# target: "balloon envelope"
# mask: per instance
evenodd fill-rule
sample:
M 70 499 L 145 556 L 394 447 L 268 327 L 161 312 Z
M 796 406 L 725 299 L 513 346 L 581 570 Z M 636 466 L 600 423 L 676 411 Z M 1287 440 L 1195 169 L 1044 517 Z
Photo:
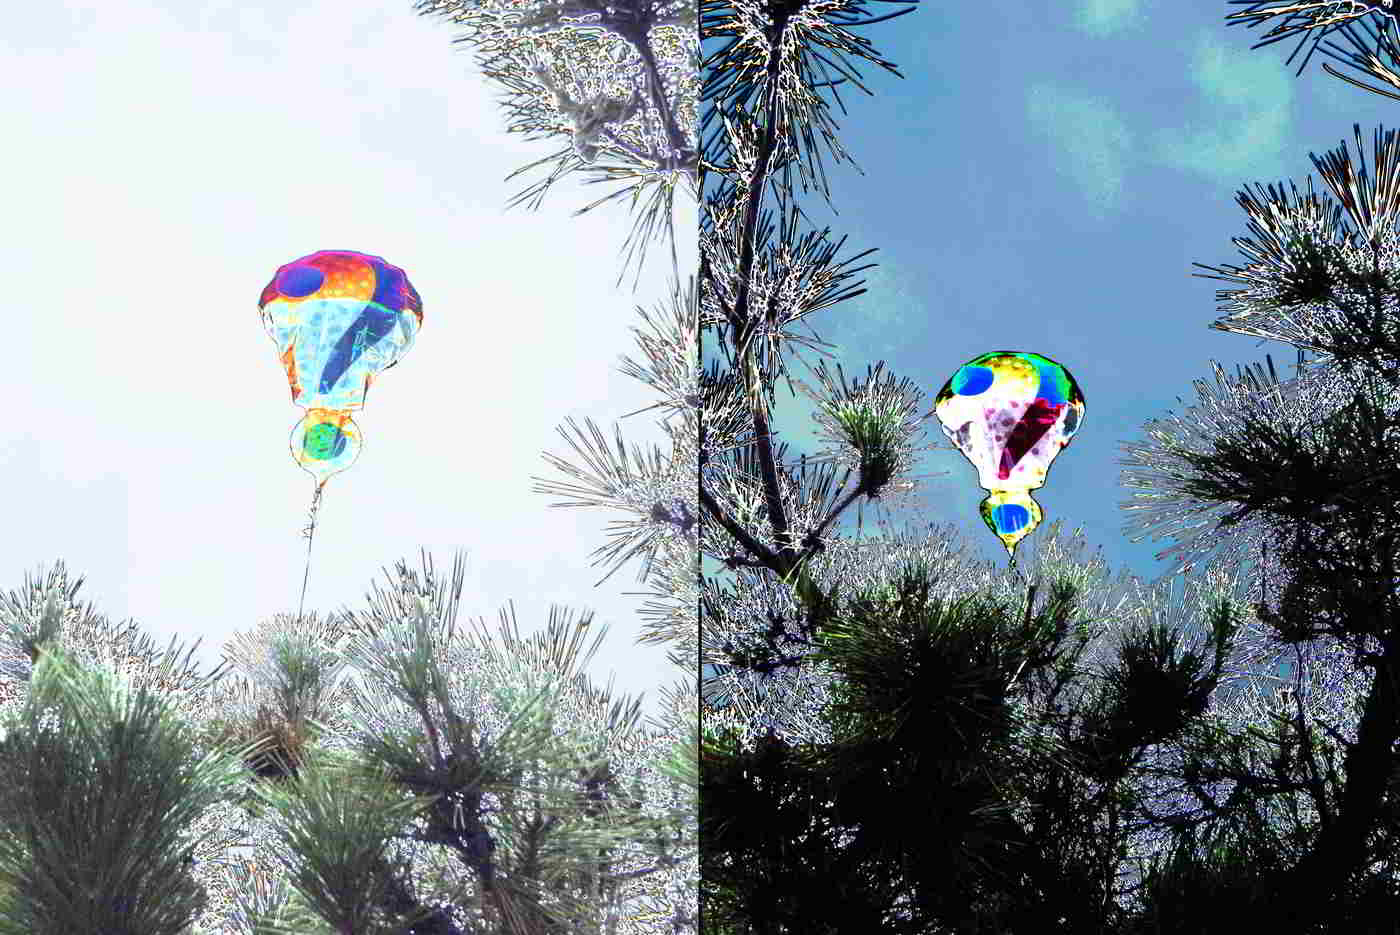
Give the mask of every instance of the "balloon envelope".
M 979 484 L 990 492 L 978 509 L 988 528 L 1000 538 L 1013 560 L 1015 545 L 1038 525 L 1044 514 L 1029 492 L 1043 485 L 1051 462 L 1072 439 L 1082 422 L 1085 405 L 1082 391 L 1068 370 L 1055 361 L 1033 352 L 997 351 L 981 355 L 960 367 L 935 397 L 934 410 L 945 434 L 977 469 Z
M 263 325 L 277 347 L 295 404 L 309 411 L 293 430 L 290 441 L 293 457 L 321 483 L 352 464 L 361 449 L 360 432 L 351 419 L 351 411 L 364 407 L 365 395 L 376 374 L 394 365 L 411 346 L 422 321 L 422 303 L 403 270 L 378 257 L 353 251 L 336 250 L 316 252 L 281 266 L 262 292 L 259 305 Z

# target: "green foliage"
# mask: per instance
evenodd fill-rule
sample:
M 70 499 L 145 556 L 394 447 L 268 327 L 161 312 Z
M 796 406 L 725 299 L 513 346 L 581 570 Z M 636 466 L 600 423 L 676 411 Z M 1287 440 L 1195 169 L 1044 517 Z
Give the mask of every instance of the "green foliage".
M 109 674 L 77 665 L 58 645 L 46 644 L 34 671 L 32 688 L 22 711 L 5 719 L 0 759 L 0 811 L 13 835 L 0 836 L 0 879 L 24 900 L 14 900 L 14 915 L 0 917 L 0 931 L 32 933 L 138 931 L 179 935 L 203 906 L 204 896 L 181 860 L 181 833 L 207 807 L 241 781 L 241 763 L 227 752 L 212 753 L 190 766 L 195 750 L 189 731 L 160 698 L 143 686 L 133 694 L 114 684 Z

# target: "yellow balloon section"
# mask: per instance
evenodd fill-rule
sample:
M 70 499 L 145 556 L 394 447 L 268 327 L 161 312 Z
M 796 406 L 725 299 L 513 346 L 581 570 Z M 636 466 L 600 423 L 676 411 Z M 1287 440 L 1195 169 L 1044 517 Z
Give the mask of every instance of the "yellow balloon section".
M 376 374 L 392 366 L 410 348 L 422 321 L 422 302 L 403 271 L 380 258 L 352 251 L 321 251 L 281 266 L 261 295 L 259 306 L 263 325 L 278 348 L 295 403 L 308 411 L 293 430 L 289 444 L 296 461 L 317 479 L 318 489 L 330 476 L 351 466 L 362 447 L 359 429 L 351 419 L 351 411 L 363 407 L 367 390 Z
M 979 512 L 989 529 L 999 537 L 1014 562 L 1014 546 L 1039 525 L 1044 513 L 1028 492 L 1043 485 L 1051 462 L 1071 440 L 1081 423 L 1085 407 L 1083 393 L 1067 369 L 1049 358 L 1030 352 L 998 351 L 984 354 L 963 365 L 935 396 L 934 410 L 945 434 L 978 470 L 979 484 L 990 493 L 981 501 Z

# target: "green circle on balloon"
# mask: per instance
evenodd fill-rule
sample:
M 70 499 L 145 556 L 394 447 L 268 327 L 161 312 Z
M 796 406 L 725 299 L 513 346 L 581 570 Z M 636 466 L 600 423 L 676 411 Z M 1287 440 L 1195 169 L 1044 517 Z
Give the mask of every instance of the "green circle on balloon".
M 315 460 L 332 460 L 340 456 L 344 451 L 348 440 L 337 424 L 322 422 L 307 429 L 303 441 L 303 450 L 308 457 Z

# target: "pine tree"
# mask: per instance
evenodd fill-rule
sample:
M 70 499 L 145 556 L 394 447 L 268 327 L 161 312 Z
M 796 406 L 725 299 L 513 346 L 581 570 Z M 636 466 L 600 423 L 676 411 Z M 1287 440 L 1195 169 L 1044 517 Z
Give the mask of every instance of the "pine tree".
M 857 499 L 897 490 L 911 463 L 914 393 L 872 368 L 868 382 L 836 387 L 819 365 L 818 419 L 835 444 L 831 457 L 788 466 L 768 433 L 783 353 L 789 323 L 855 296 L 818 233 L 798 240 L 788 171 L 804 145 L 810 158 L 819 126 L 829 149 L 843 156 L 816 92 L 843 83 L 809 71 L 816 46 L 849 53 L 895 69 L 845 29 L 871 23 L 860 4 L 728 6 L 702 6 L 702 37 L 732 40 L 705 60 L 705 125 L 716 124 L 701 165 L 720 179 L 701 219 L 701 325 L 725 358 L 707 377 L 701 457 L 702 550 L 734 573 L 734 587 L 703 581 L 702 660 L 722 672 L 702 695 L 702 918 L 724 932 L 1214 932 L 1250 925 L 1273 932 L 1393 931 L 1396 907 L 1393 741 L 1397 732 L 1394 561 L 1396 339 L 1390 320 L 1396 148 L 1377 138 L 1375 181 L 1354 174 L 1344 148 L 1317 165 L 1342 203 L 1240 193 L 1258 241 L 1235 241 L 1255 263 L 1226 277 L 1247 284 L 1216 328 L 1285 341 L 1317 357 L 1290 382 L 1259 370 L 1230 379 L 1216 364 L 1216 392 L 1199 380 L 1200 405 L 1185 416 L 1148 423 L 1149 442 L 1131 447 L 1124 483 L 1138 488 L 1139 529 L 1179 537 L 1177 565 L 1149 588 L 1123 574 L 1115 583 L 1052 524 L 1020 574 L 966 560 L 949 530 L 850 543 L 828 533 L 835 516 Z M 758 203 L 770 183 L 785 215 L 776 244 Z M 1286 691 L 1268 674 L 1285 657 L 1295 664 Z M 835 462 L 857 476 L 854 490 L 833 489 Z
M 499 636 L 456 631 L 463 567 L 440 580 L 425 554 L 421 575 L 401 561 L 366 609 L 273 618 L 225 649 L 225 665 L 204 677 L 174 647 L 158 653 L 132 624 L 117 627 L 73 599 L 78 587 L 61 564 L 6 600 L 0 703 L 0 933 L 199 932 L 608 933 L 693 932 L 697 923 L 695 588 L 698 305 L 693 281 L 684 287 L 674 266 L 673 190 L 696 185 L 694 118 L 698 46 L 692 4 L 489 2 L 473 4 L 422 3 L 417 7 L 469 25 L 487 77 L 515 91 L 504 103 L 515 131 L 572 138 L 547 179 L 511 202 L 535 199 L 571 170 L 634 183 L 576 214 L 623 195 L 649 196 L 624 249 L 638 260 L 657 236 L 670 237 L 675 278 L 669 310 L 637 331 L 646 366 L 625 359 L 624 371 L 657 389 L 674 450 L 628 464 L 618 431 L 619 461 L 610 458 L 597 427 L 578 445 L 592 471 L 545 456 L 584 485 L 545 483 L 538 490 L 629 513 L 599 557 L 617 568 L 639 554 L 653 589 L 643 642 L 679 644 L 667 657 L 682 675 L 663 695 L 665 714 L 649 728 L 639 724 L 640 702 L 594 688 L 580 672 L 605 635 L 582 651 L 591 616 L 552 615 L 545 631 L 526 641 L 503 612 Z
M 523 642 L 503 613 L 499 645 L 481 627 L 478 641 L 452 635 L 463 570 L 459 562 L 450 581 L 438 582 L 426 560 L 423 578 L 400 563 L 395 585 L 366 614 L 352 612 L 306 629 L 285 616 L 238 640 L 225 653 L 237 672 L 198 677 L 174 650 L 156 654 L 132 627 L 118 628 L 70 601 L 80 581 L 70 585 L 62 568 L 7 599 L 9 633 L 34 661 L 6 721 L 0 807 L 13 849 L 0 848 L 0 878 L 35 901 L 13 899 L 0 920 L 13 919 L 21 931 L 152 931 L 153 921 L 197 909 L 202 931 L 393 931 L 528 931 L 552 931 L 571 917 L 581 931 L 671 931 L 695 884 L 685 853 L 694 846 L 693 762 L 685 735 L 691 709 L 684 680 L 668 692 L 664 730 L 639 729 L 640 702 L 594 690 L 578 672 L 599 645 L 580 655 L 585 627 L 554 616 L 545 633 Z M 336 680 L 348 664 L 363 680 Z M 187 917 L 162 931 L 184 932 Z
M 629 196 L 634 209 L 643 204 L 628 242 L 619 284 L 634 256 L 639 270 L 648 245 L 663 232 L 676 267 L 673 199 L 678 186 L 698 202 L 698 151 L 695 134 L 699 66 L 695 0 L 418 0 L 414 9 L 468 27 L 458 41 L 470 43 L 485 78 L 508 92 L 500 102 L 509 115 L 508 132 L 525 133 L 527 139 L 568 136 L 571 145 L 512 174 L 510 178 L 553 162 L 549 177 L 513 197 L 511 206 L 527 202 L 535 208 L 553 183 L 575 171 L 591 184 L 632 179 L 632 183 L 574 212 L 580 215 L 601 204 Z

